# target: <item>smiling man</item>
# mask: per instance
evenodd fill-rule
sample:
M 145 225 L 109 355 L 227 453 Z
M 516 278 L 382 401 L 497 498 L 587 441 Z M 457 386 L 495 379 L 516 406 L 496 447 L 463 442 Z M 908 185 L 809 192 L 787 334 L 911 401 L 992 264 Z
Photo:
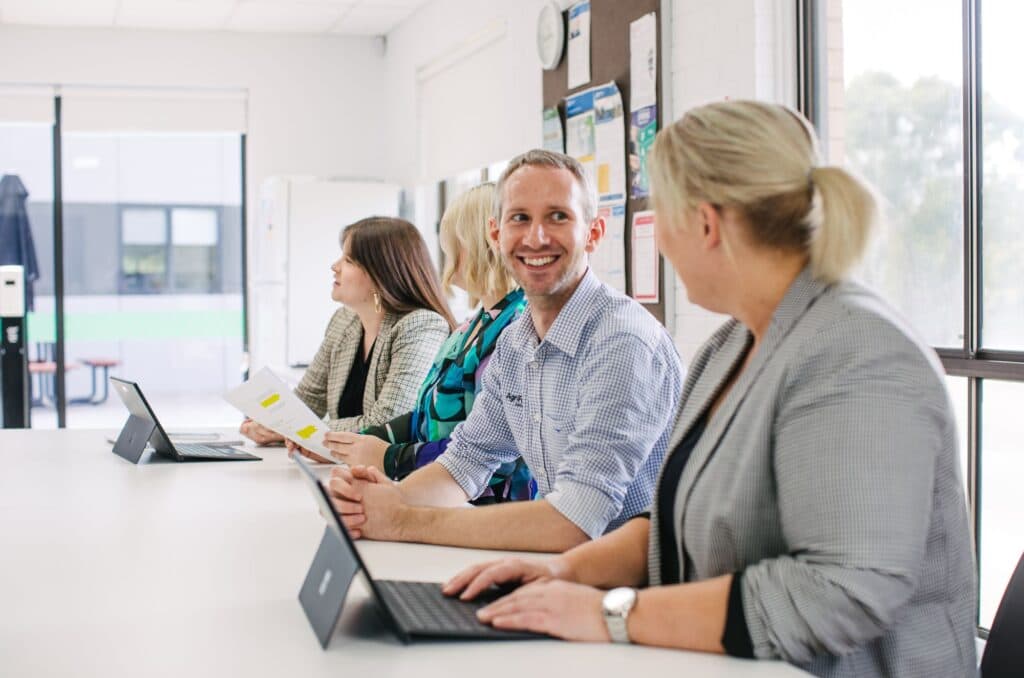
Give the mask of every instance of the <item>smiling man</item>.
M 593 191 L 578 161 L 563 155 L 535 149 L 513 159 L 500 177 L 489 234 L 529 301 L 528 312 L 502 334 L 484 376 L 484 385 L 467 420 L 453 431 L 448 448 L 442 456 L 395 485 L 376 468 L 335 468 L 329 488 L 353 536 L 484 548 L 559 552 L 609 531 L 647 507 L 666 447 L 682 384 L 682 366 L 666 330 L 636 302 L 601 283 L 589 269 L 588 258 L 604 237 L 605 223 L 597 215 Z M 496 467 L 521 455 L 538 483 L 539 500 L 465 509 L 465 502 L 481 494 Z

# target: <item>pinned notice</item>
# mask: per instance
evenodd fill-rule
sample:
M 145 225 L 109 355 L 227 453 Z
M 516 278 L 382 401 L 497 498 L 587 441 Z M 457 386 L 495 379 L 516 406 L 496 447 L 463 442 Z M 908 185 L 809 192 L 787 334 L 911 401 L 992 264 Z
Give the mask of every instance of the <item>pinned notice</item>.
M 654 231 L 654 211 L 641 211 L 633 214 L 631 242 L 632 246 L 631 269 L 632 295 L 638 302 L 652 304 L 659 302 L 659 254 L 657 250 Z

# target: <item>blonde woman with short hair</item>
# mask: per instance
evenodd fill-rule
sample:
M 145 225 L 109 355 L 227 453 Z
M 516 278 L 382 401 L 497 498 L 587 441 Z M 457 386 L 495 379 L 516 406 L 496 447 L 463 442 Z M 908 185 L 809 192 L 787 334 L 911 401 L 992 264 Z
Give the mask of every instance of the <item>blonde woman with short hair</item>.
M 819 164 L 814 131 L 801 115 L 782 106 L 735 100 L 696 108 L 658 135 L 650 162 L 658 244 L 697 305 L 732 316 L 705 344 L 691 364 L 672 438 L 650 510 L 606 536 L 547 561 L 505 560 L 473 567 L 449 581 L 446 592 L 470 598 L 494 583 L 518 580 L 529 584 L 483 609 L 479 617 L 497 627 L 537 631 L 573 640 L 628 642 L 786 661 L 819 676 L 967 676 L 976 674 L 974 636 L 975 582 L 969 525 L 958 460 L 956 426 L 937 358 L 879 295 L 850 279 L 876 219 L 877 203 L 868 187 L 845 170 Z
M 481 385 L 482 376 L 500 335 L 526 308 L 525 292 L 517 286 L 487 237 L 487 225 L 495 193 L 494 184 L 487 183 L 476 187 L 455 199 L 443 216 L 440 227 L 440 246 L 446 257 L 441 281 L 449 295 L 453 285 L 467 291 L 471 305 L 481 304 L 480 311 L 456 330 L 442 346 L 418 393 L 415 409 L 383 425 L 364 429 L 361 434 L 328 434 L 327 443 L 336 458 L 352 465 L 376 466 L 396 481 L 438 458 L 447 447 L 451 431 L 468 416 Z M 534 498 L 537 485 L 520 457 L 515 462 L 502 465 L 491 478 L 488 488 L 474 503 L 483 504 Z

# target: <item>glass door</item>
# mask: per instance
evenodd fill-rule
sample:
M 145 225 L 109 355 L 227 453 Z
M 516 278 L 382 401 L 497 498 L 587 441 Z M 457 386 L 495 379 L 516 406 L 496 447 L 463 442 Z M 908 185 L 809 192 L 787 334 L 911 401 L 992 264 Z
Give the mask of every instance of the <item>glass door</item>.
M 224 391 L 240 382 L 243 361 L 242 232 L 242 171 L 241 134 L 233 133 L 66 131 L 63 136 L 64 178 L 64 260 L 68 427 L 117 428 L 125 419 L 124 407 L 106 385 L 111 374 L 139 383 L 161 421 L 172 430 L 233 426 L 241 416 L 221 398 Z

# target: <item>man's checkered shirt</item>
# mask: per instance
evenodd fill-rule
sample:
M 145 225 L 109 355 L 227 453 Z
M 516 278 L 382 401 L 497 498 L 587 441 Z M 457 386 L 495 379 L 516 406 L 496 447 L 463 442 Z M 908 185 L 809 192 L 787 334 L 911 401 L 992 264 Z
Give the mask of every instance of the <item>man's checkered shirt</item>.
M 592 538 L 614 528 L 648 507 L 665 452 L 681 391 L 683 367 L 667 331 L 635 301 L 605 286 L 589 270 L 550 328 L 543 341 L 539 341 L 529 312 L 502 334 L 484 376 L 483 387 L 467 420 L 454 430 L 447 450 L 438 460 L 472 499 L 482 493 L 493 470 L 521 454 L 537 481 L 540 496 Z

